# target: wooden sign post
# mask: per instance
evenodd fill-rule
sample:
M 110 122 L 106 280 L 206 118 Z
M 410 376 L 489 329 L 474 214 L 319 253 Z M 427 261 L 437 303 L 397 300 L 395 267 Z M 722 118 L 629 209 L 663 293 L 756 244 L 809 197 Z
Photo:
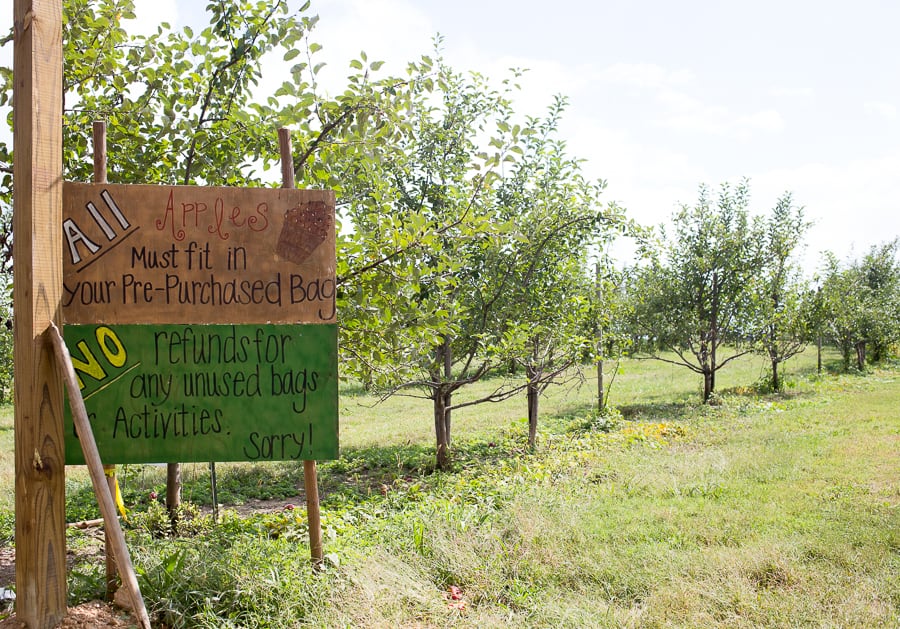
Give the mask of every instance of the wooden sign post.
M 101 121 L 95 121 L 92 127 L 94 180 L 95 183 L 107 183 L 106 123 Z M 110 531 L 106 528 L 105 537 L 106 597 L 108 601 L 113 601 L 118 587 L 118 571 L 113 550 L 113 542 Z M 104 471 L 110 495 L 115 497 L 118 488 L 116 476 L 115 465 L 104 465 Z M 77 419 L 73 415 L 73 420 Z
M 317 476 L 317 467 L 315 459 L 308 457 L 304 462 L 304 486 L 306 498 L 307 514 L 311 556 L 314 566 L 322 566 L 324 558 Z M 295 186 L 295 180 L 290 131 L 281 127 L 278 131 L 282 173 L 283 187 L 292 190 Z
M 14 201 L 15 413 L 16 615 L 31 629 L 55 627 L 66 614 L 65 477 L 63 446 L 63 407 L 62 384 L 54 366 L 53 349 L 44 333 L 52 322 L 61 320 L 62 270 L 62 9 L 62 0 L 15 0 L 14 9 L 14 165 L 15 197 Z

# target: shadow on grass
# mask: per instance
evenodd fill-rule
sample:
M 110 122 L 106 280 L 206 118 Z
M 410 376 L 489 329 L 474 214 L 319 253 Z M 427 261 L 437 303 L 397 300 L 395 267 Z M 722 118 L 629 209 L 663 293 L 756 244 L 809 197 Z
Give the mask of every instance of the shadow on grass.
M 341 459 L 320 462 L 318 477 L 320 497 L 325 505 L 331 500 L 339 502 L 362 502 L 375 495 L 383 495 L 397 484 L 409 484 L 431 478 L 431 482 L 439 482 L 434 445 L 412 444 L 342 448 Z M 302 461 L 244 465 L 217 465 L 217 501 L 226 507 L 256 504 L 256 501 L 294 501 L 304 494 L 304 473 Z M 498 436 L 496 440 L 478 439 L 459 439 L 454 442 L 448 474 L 456 473 L 468 468 L 489 466 L 502 460 L 529 454 L 524 437 Z M 131 473 L 120 471 L 123 499 L 130 512 L 145 512 L 153 501 L 165 501 L 165 478 L 158 475 L 146 478 L 138 471 Z M 100 518 L 92 487 L 89 482 L 73 483 L 67 487 L 67 521 L 72 522 Z M 206 507 L 212 504 L 209 470 L 204 469 L 183 477 L 182 498 L 187 502 Z
M 778 392 L 767 391 L 753 386 L 737 386 L 718 390 L 707 405 L 703 403 L 698 398 L 677 402 L 652 402 L 628 404 L 618 407 L 624 419 L 632 421 L 648 421 L 652 422 L 669 421 L 688 421 L 718 406 L 742 405 L 747 402 L 788 402 L 816 396 L 816 391 L 789 389 Z
M 217 467 L 217 501 L 226 507 L 242 505 L 250 501 L 273 501 L 294 498 L 303 493 L 303 463 L 283 462 L 252 465 L 233 465 L 223 464 Z M 159 474 L 144 475 L 140 471 L 144 466 L 123 466 L 119 471 L 120 487 L 124 503 L 130 512 L 144 512 L 155 501 L 163 502 L 166 494 L 165 477 Z M 66 518 L 69 523 L 101 517 L 91 482 L 67 483 L 66 498 Z M 182 499 L 186 502 L 207 507 L 213 504 L 209 468 L 183 476 Z
M 355 381 L 344 381 L 340 383 L 339 391 L 341 396 L 357 398 L 355 397 L 364 397 L 372 395 L 371 391 L 365 387 L 362 383 Z
M 383 495 L 396 485 L 423 481 L 440 482 L 440 473 L 436 469 L 435 446 L 420 444 L 402 444 L 383 446 L 351 447 L 342 449 L 341 459 L 320 462 L 318 478 L 320 497 L 325 505 L 331 500 L 338 502 L 363 502 L 375 495 Z M 304 469 L 301 461 L 244 465 L 217 465 L 217 501 L 226 507 L 284 500 L 292 502 L 304 494 Z M 451 463 L 445 474 L 454 474 L 466 469 L 489 466 L 501 460 L 529 455 L 524 436 L 498 435 L 497 440 L 479 439 L 459 439 L 454 442 L 451 454 Z M 134 466 L 132 471 L 120 470 L 120 485 L 125 505 L 130 512 L 144 512 L 154 502 L 165 502 L 165 477 L 157 474 L 145 475 L 140 472 L 141 466 Z M 66 487 L 66 518 L 69 523 L 101 517 L 91 483 L 71 481 Z M 209 469 L 203 469 L 183 477 L 182 497 L 184 501 L 206 507 L 212 505 Z
M 469 469 L 485 468 L 507 459 L 527 456 L 531 453 L 523 436 L 498 435 L 496 439 L 475 438 L 454 440 L 448 468 L 442 471 L 436 468 L 435 445 L 411 444 L 342 448 L 341 459 L 322 463 L 319 481 L 323 495 L 339 495 L 346 499 L 363 500 L 375 493 L 386 494 L 394 485 L 438 478 L 443 474 L 450 475 Z
M 689 419 L 697 412 L 698 402 L 649 402 L 622 405 L 618 407 L 624 419 L 631 421 L 651 421 L 655 422 L 666 421 L 681 421 Z
M 393 446 L 348 447 L 342 448 L 340 459 L 324 462 L 320 465 L 319 486 L 324 498 L 337 494 L 346 499 L 362 499 L 374 493 L 383 493 L 399 479 L 409 479 L 433 473 L 435 464 L 434 449 L 421 445 L 404 444 Z

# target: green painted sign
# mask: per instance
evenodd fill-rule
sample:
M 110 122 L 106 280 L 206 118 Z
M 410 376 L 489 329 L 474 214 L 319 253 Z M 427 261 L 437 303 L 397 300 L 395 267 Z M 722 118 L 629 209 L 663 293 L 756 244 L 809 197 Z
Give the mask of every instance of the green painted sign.
M 125 463 L 290 460 L 325 460 L 338 458 L 337 363 L 337 325 L 319 324 L 254 325 L 250 324 L 65 325 L 63 334 L 71 354 L 100 454 L 105 464 Z M 66 464 L 80 464 L 85 461 L 70 416 L 67 412 Z

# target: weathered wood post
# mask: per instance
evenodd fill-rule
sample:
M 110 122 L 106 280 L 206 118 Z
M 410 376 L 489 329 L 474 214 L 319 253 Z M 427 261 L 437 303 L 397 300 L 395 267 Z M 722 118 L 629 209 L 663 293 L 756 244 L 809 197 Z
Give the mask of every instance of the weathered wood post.
M 92 128 L 93 150 L 93 179 L 95 183 L 107 183 L 107 158 L 106 135 L 106 124 L 101 121 L 95 121 Z M 118 585 L 118 574 L 115 557 L 112 549 L 113 545 L 109 530 L 105 530 L 105 539 L 106 597 L 108 601 L 113 601 Z M 112 496 L 116 495 L 117 480 L 115 470 L 115 465 L 105 465 L 104 469 L 109 491 Z
M 14 166 L 15 196 L 14 201 L 15 413 L 16 615 L 31 629 L 55 627 L 66 614 L 65 487 L 62 383 L 55 368 L 51 343 L 44 334 L 52 321 L 60 321 L 62 284 L 62 43 L 62 0 L 14 0 Z
M 304 460 L 304 483 L 307 507 L 307 515 L 311 557 L 314 566 L 320 566 L 324 559 L 317 477 L 317 465 L 315 460 Z M 281 127 L 278 131 L 279 139 L 283 188 L 295 188 L 295 173 L 293 163 L 290 130 Z

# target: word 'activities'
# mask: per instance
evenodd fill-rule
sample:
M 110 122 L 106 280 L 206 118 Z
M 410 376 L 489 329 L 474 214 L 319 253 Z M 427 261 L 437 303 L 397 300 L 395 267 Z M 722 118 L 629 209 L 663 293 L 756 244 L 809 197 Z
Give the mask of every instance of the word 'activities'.
M 324 460 L 338 457 L 337 354 L 334 195 L 329 191 L 65 183 L 64 190 L 64 281 L 63 304 L 64 333 L 100 453 L 104 463 L 288 460 Z M 66 421 L 66 463 L 84 462 L 70 417 Z

